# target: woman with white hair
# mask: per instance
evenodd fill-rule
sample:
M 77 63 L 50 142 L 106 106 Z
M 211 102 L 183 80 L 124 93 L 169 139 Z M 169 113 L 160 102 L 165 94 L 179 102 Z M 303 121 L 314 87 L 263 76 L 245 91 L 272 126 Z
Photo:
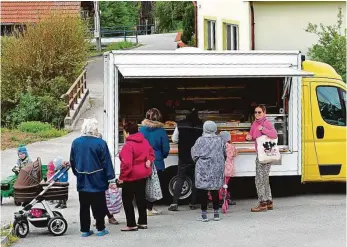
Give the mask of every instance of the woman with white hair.
M 115 178 L 115 173 L 113 167 L 112 162 L 107 143 L 103 139 L 99 138 L 98 127 L 98 121 L 95 119 L 85 119 L 82 128 L 81 133 L 82 135 L 74 140 L 71 147 L 70 158 L 70 162 L 72 170 L 77 179 L 77 190 L 79 194 L 80 210 L 80 224 L 82 235 L 82 237 L 87 237 L 93 234 L 94 232 L 90 230 L 91 219 L 90 216 L 90 207 L 92 210 L 96 220 L 97 236 L 103 236 L 109 233 L 105 228 L 106 204 L 105 191 L 109 188 L 109 183 L 113 183 Z
M 203 135 L 198 138 L 191 150 L 192 159 L 196 162 L 195 173 L 195 185 L 201 195 L 201 217 L 198 219 L 204 222 L 208 221 L 207 213 L 208 201 L 208 192 L 210 191 L 212 197 L 214 213 L 213 219 L 216 221 L 220 221 L 219 210 L 219 197 L 218 193 L 224 182 L 224 171 L 226 155 L 226 145 L 222 138 L 216 134 L 217 130 L 217 126 L 215 122 L 211 121 L 206 121 L 203 126 Z

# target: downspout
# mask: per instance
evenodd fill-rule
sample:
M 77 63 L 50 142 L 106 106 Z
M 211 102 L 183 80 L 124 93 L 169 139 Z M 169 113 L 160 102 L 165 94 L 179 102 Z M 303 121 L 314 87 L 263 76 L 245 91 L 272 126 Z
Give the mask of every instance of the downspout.
M 254 13 L 254 8 L 253 3 L 254 2 L 250 1 L 250 10 L 251 14 L 250 12 L 251 22 L 251 50 L 255 50 L 255 30 Z
M 197 1 L 192 1 L 194 8 L 194 21 L 195 37 L 195 47 L 198 47 L 198 32 L 197 17 Z

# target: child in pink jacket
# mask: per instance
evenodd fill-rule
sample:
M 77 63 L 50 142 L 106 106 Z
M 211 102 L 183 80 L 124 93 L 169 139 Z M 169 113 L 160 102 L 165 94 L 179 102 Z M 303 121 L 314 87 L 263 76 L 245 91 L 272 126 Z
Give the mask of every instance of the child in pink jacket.
M 235 176 L 235 168 L 234 159 L 237 155 L 237 150 L 234 145 L 231 144 L 231 136 L 229 132 L 227 131 L 222 131 L 220 134 L 221 138 L 226 142 L 226 153 L 227 155 L 225 163 L 225 184 L 229 185 L 228 186 L 228 189 L 229 195 L 231 190 L 229 184 L 230 179 Z M 229 199 L 229 204 L 233 205 L 237 204 Z

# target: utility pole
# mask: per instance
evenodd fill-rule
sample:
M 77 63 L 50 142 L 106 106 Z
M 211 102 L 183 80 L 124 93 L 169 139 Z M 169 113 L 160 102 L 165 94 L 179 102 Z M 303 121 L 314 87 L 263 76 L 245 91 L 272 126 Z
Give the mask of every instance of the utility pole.
M 97 51 L 101 51 L 102 50 L 101 43 L 100 25 L 100 16 L 99 3 L 98 1 L 94 1 L 94 8 L 95 12 L 94 19 L 94 35 L 96 42 L 96 49 Z

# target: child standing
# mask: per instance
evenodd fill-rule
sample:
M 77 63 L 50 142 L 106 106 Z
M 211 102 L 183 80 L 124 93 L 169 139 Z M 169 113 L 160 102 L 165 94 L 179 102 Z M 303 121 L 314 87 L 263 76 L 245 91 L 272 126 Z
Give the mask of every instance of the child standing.
M 48 168 L 47 175 L 46 173 L 47 178 L 47 182 L 50 178 L 51 179 L 55 172 L 55 167 L 53 161 L 50 161 L 47 166 Z M 54 204 L 54 201 L 52 200 L 49 202 L 52 204 Z
M 53 160 L 54 168 L 55 166 L 55 171 L 56 173 L 59 169 L 60 171 L 56 176 L 56 177 L 60 176 L 61 173 L 65 173 L 58 179 L 58 182 L 68 182 L 68 172 L 65 172 L 65 169 L 61 169 L 63 164 L 63 158 L 59 156 Z M 66 200 L 60 200 L 56 206 L 54 207 L 57 208 L 63 209 L 67 208 Z
M 220 134 L 220 136 L 226 144 L 226 153 L 227 157 L 225 163 L 225 168 L 224 172 L 225 178 L 225 184 L 227 184 L 228 185 L 228 189 L 229 195 L 230 196 L 231 186 L 229 186 L 229 183 L 230 179 L 235 176 L 235 170 L 234 159 L 237 155 L 237 151 L 234 145 L 231 144 L 231 136 L 229 132 L 227 131 L 222 131 Z M 230 197 L 229 204 L 233 205 L 237 204 L 235 202 L 231 201 L 231 197 Z

